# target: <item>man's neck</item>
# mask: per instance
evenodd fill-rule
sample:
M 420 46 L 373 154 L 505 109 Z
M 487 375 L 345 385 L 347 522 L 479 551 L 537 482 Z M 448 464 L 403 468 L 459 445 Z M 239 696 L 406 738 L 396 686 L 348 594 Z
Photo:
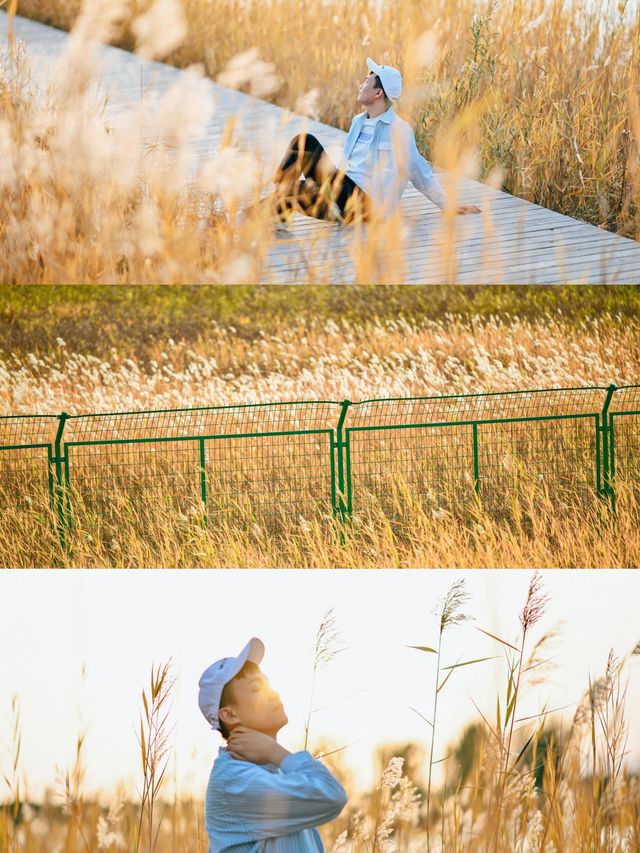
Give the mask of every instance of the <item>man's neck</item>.
M 388 108 L 383 101 L 382 103 L 377 103 L 371 106 L 367 111 L 367 118 L 371 119 L 378 117 L 388 110 Z

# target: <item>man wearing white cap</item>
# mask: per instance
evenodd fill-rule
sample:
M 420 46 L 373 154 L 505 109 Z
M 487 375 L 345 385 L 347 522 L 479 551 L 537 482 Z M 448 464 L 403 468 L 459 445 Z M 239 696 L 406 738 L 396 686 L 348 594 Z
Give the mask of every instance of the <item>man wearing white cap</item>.
M 360 87 L 357 101 L 367 109 L 353 118 L 345 143 L 340 168 L 334 166 L 318 139 L 310 134 L 301 134 L 293 138 L 274 178 L 280 189 L 277 211 L 281 221 L 286 222 L 290 212 L 295 210 L 317 218 L 349 222 L 359 218 L 367 221 L 375 208 L 382 217 L 395 213 L 408 180 L 443 211 L 445 204 L 444 192 L 430 164 L 419 153 L 411 126 L 395 113 L 392 104 L 402 93 L 402 78 L 399 70 L 387 65 L 379 65 L 368 57 L 369 74 Z M 458 214 L 477 213 L 481 210 L 473 204 L 456 208 Z
M 290 753 L 276 741 L 277 733 L 288 721 L 280 697 L 270 686 L 259 666 L 264 654 L 264 644 L 258 639 L 252 637 L 238 657 L 219 660 L 206 669 L 199 681 L 199 707 L 212 728 L 221 732 L 228 744 L 221 748 L 212 768 L 206 794 L 205 817 L 210 853 L 321 853 L 324 849 L 316 827 L 337 817 L 346 804 L 346 792 L 324 765 L 305 751 Z

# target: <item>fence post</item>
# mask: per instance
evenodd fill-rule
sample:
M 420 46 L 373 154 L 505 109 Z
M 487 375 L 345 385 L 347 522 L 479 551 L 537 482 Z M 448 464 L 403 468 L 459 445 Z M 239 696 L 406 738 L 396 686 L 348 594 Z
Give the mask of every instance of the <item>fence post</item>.
M 479 497 L 480 492 L 479 471 L 479 461 L 478 438 L 478 425 L 476 421 L 473 424 L 473 482 L 475 494 Z
M 333 508 L 339 513 L 341 521 L 344 521 L 350 510 L 345 501 L 345 449 L 346 445 L 343 434 L 343 426 L 351 401 L 345 399 L 340 406 L 342 406 L 340 415 L 336 429 L 336 439 L 334 444 L 337 454 L 337 472 L 338 482 L 336 506 Z
M 613 432 L 612 425 L 609 424 L 609 416 L 608 412 L 612 397 L 617 387 L 615 384 L 609 384 L 601 415 L 601 424 L 602 440 L 601 444 L 602 452 L 602 496 L 606 498 L 609 502 L 612 510 L 615 511 L 615 493 L 613 484 L 612 469 L 610 463 L 611 458 L 613 455 Z
M 206 463 L 205 443 L 203 438 L 199 438 L 199 456 L 200 478 L 200 483 L 201 499 L 203 507 L 202 517 L 205 527 L 207 523 L 207 513 L 206 509 L 207 501 Z
M 66 421 L 70 417 L 64 410 L 58 417 L 59 423 L 55 439 L 53 463 L 55 461 L 56 485 L 56 503 L 58 518 L 58 533 L 61 545 L 64 549 L 66 544 L 66 525 L 64 505 L 63 466 L 64 459 L 61 449 L 62 437 Z

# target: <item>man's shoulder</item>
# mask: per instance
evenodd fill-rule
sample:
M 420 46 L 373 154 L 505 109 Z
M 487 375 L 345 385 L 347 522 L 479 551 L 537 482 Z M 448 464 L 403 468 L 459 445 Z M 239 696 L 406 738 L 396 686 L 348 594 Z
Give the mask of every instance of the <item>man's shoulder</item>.
M 211 771 L 210 778 L 210 784 L 214 784 L 235 775 L 238 764 L 244 764 L 244 762 L 235 761 L 224 749 L 220 749 L 218 755 L 214 761 Z
M 414 132 L 411 124 L 399 116 L 393 109 L 390 113 L 390 120 L 389 124 L 393 128 L 395 132 L 400 132 L 404 134 L 413 134 Z
M 247 767 L 255 767 L 256 765 L 249 762 L 234 758 L 224 749 L 221 748 L 213 764 L 212 772 L 218 775 L 223 774 L 228 774 L 233 773 L 240 769 Z
M 232 758 L 227 751 L 221 749 L 219 755 L 215 760 L 211 771 L 210 784 L 227 784 L 230 780 L 239 779 L 245 780 L 250 776 L 260 776 L 271 771 L 268 765 L 258 765 L 252 762 L 246 761 L 240 759 Z

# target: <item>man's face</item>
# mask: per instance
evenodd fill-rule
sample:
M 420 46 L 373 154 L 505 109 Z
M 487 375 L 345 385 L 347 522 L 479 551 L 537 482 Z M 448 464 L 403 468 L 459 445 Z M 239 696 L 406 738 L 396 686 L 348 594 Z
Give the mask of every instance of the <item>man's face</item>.
M 357 101 L 364 106 L 370 106 L 376 100 L 383 97 L 383 90 L 375 87 L 376 76 L 373 72 L 369 72 L 369 74 L 361 84 Z
M 280 696 L 269 684 L 268 680 L 260 670 L 256 670 L 232 681 L 232 700 L 219 710 L 221 718 L 230 729 L 238 724 L 275 737 L 277 733 L 288 721 Z

